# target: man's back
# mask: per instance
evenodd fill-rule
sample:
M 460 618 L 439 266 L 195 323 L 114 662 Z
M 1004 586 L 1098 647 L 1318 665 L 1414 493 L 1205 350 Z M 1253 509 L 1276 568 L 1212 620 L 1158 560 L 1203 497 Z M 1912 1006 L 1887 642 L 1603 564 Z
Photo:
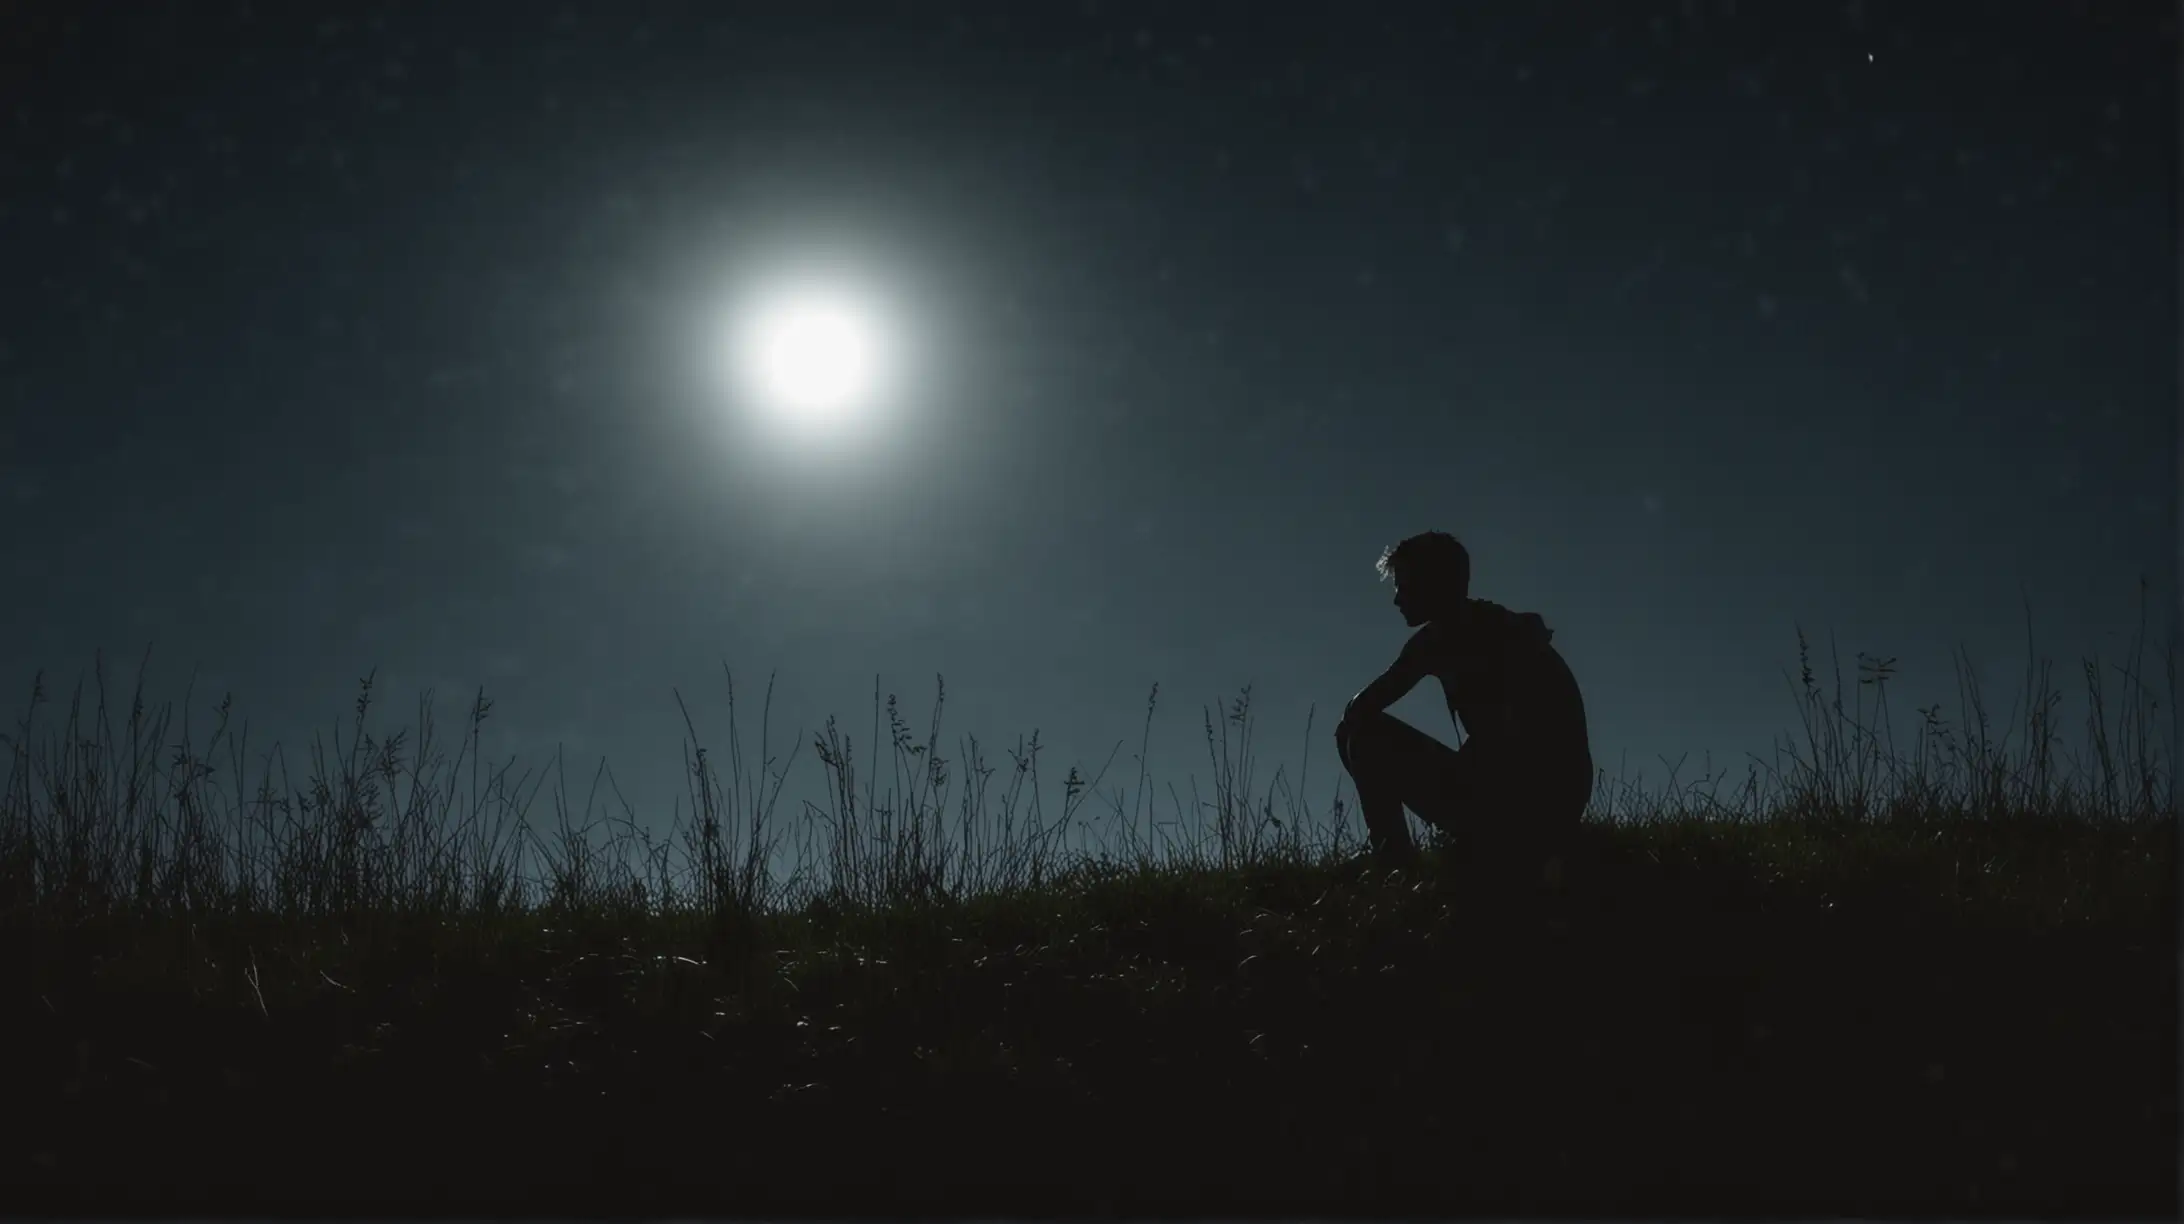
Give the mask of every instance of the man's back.
M 1487 600 L 1468 599 L 1457 615 L 1427 624 L 1416 631 L 1426 647 L 1431 673 L 1441 682 L 1450 711 L 1473 743 L 1534 758 L 1586 758 L 1589 773 L 1589 740 L 1582 697 L 1571 669 L 1551 643 L 1552 632 L 1537 613 L 1518 613 Z

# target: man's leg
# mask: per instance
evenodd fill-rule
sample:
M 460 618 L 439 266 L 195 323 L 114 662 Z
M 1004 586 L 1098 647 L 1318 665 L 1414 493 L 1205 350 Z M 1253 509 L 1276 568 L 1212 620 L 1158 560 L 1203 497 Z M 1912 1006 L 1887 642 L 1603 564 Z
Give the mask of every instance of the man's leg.
M 1455 834 L 1463 857 L 1485 869 L 1486 877 L 1520 887 L 1540 882 L 1552 863 L 1558 876 L 1592 790 L 1590 759 L 1548 757 L 1540 754 L 1488 755 L 1476 745 L 1467 743 L 1451 776 L 1462 820 L 1447 830 Z
M 1406 804 L 1430 822 L 1442 818 L 1457 751 L 1384 711 L 1355 721 L 1338 733 L 1338 755 L 1353 781 L 1372 850 L 1378 855 L 1402 860 L 1416 851 L 1403 815 Z

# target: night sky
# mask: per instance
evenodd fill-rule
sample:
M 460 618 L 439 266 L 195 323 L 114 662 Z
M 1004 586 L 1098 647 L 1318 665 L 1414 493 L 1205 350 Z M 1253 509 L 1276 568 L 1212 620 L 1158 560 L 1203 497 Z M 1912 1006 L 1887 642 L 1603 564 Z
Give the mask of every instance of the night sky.
M 942 754 L 975 732 L 993 762 L 1037 727 L 1050 813 L 1071 762 L 1129 791 L 1148 689 L 1161 684 L 1152 777 L 1211 795 L 1201 711 L 1253 684 L 1260 787 L 1311 749 L 1310 805 L 1331 798 L 1333 718 L 1407 636 L 1372 565 L 1384 544 L 1435 527 L 1471 546 L 1477 595 L 1544 616 L 1586 690 L 1597 764 L 1658 779 L 1663 756 L 1734 771 L 1795 727 L 1796 629 L 1899 661 L 1895 713 L 1956 694 L 1951 651 L 1966 648 L 2008 711 L 2032 631 L 2067 679 L 2088 650 L 2121 661 L 2149 578 L 2157 619 L 2175 602 L 2178 103 L 2174 6 L 2131 3 L 1823 4 L 667 4 L 590 4 L 8 4 L 0 190 L 0 688 L 19 711 L 38 668 L 64 693 L 102 648 L 123 680 L 151 646 L 150 696 L 178 702 L 194 674 L 193 722 L 231 690 L 258 752 L 346 725 L 359 677 L 378 667 L 383 731 L 409 722 L 428 687 L 450 732 L 479 684 L 495 699 L 486 752 L 537 765 L 561 743 L 578 800 L 603 754 L 641 817 L 663 828 L 683 787 L 679 687 L 707 741 L 725 751 L 728 665 L 754 758 L 758 699 L 775 671 L 774 751 L 805 732 L 788 799 L 824 796 L 808 739 L 830 712 L 865 751 L 876 675 L 922 735 L 938 672 L 949 685 Z M 818 266 L 863 283 L 900 326 L 897 376 L 878 408 L 827 436 L 765 427 L 752 391 L 722 367 L 733 302 Z M 1430 683 L 1394 708 L 1445 739 L 1455 732 Z

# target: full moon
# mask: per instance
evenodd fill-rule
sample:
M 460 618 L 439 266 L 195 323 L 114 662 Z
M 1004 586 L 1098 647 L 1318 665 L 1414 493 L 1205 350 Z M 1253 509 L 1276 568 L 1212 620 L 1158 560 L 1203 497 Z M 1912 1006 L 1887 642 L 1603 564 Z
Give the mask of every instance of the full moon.
M 795 428 L 832 428 L 856 422 L 875 408 L 884 394 L 893 354 L 879 306 L 868 296 L 841 286 L 805 286 L 761 296 L 738 323 L 734 349 L 737 378 L 760 410 Z

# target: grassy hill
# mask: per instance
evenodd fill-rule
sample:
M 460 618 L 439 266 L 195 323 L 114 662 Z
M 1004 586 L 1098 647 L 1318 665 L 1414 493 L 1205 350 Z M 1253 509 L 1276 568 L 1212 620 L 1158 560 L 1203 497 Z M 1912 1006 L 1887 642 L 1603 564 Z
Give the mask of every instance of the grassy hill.
M 551 824 L 528 817 L 539 792 L 475 760 L 484 696 L 451 763 L 418 731 L 336 744 L 299 787 L 265 766 L 254 786 L 224 721 L 202 749 L 135 698 L 121 724 L 80 692 L 57 728 L 25 716 L 0 812 L 11 1139 L 0 1139 L 0 1198 L 21 1210 L 737 1214 L 1711 1214 L 2171 1216 L 2177 1208 L 2176 832 L 2163 709 L 2128 663 L 2119 694 L 2088 666 L 2086 745 L 2065 757 L 2045 670 L 2035 670 L 2011 735 L 1994 735 L 1976 688 L 1954 723 L 1929 710 L 1907 749 L 1885 732 L 1886 663 L 1827 694 L 1800 653 L 1800 739 L 1741 783 L 1600 792 L 1582 844 L 1535 879 L 1490 876 L 1434 842 L 1413 869 L 1374 867 L 1343 804 L 1318 817 L 1249 790 L 1249 695 L 1206 724 L 1216 795 L 1163 821 L 1071 771 L 1059 814 L 1040 809 L 1036 739 L 1005 771 L 916 742 L 889 700 L 890 759 L 863 776 L 834 725 L 813 742 L 836 803 L 792 827 L 774 813 L 788 765 L 691 751 L 694 816 L 657 840 L 627 818 L 577 817 L 557 770 Z M 790 835 L 803 849 L 786 879 L 768 869 Z

